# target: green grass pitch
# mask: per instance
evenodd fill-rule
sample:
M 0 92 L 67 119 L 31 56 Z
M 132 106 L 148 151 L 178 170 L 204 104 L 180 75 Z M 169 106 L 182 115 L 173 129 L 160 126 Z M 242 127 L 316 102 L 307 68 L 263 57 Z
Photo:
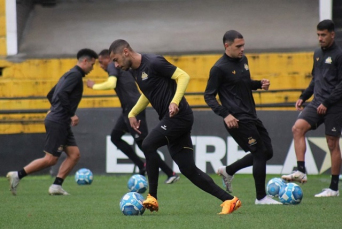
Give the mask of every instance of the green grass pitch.
M 221 209 L 219 200 L 195 187 L 189 180 L 182 176 L 179 182 L 169 185 L 164 184 L 165 176 L 161 175 L 159 181 L 159 191 L 158 196 L 159 212 L 152 212 L 147 211 L 141 216 L 124 216 L 119 209 L 119 202 L 121 198 L 127 191 L 126 185 L 130 175 L 113 175 L 101 176 L 95 174 L 93 184 L 86 186 L 80 186 L 75 183 L 73 176 L 68 177 L 63 184 L 64 189 L 69 192 L 71 196 L 48 196 L 48 188 L 55 178 L 47 176 L 29 176 L 23 179 L 18 187 L 17 196 L 12 196 L 9 190 L 9 184 L 5 177 L 0 178 L 0 229 L 35 228 L 54 228 L 128 228 L 132 229 L 145 228 L 171 229 L 234 228 L 297 228 L 301 229 L 310 228 L 342 228 L 342 197 L 315 198 L 314 195 L 330 185 L 330 175 L 309 176 L 307 184 L 301 185 L 304 195 L 301 204 L 294 206 L 279 205 L 271 206 L 254 206 L 255 196 L 254 181 L 252 175 L 236 175 L 233 182 L 234 195 L 238 196 L 242 202 L 242 207 L 232 214 L 226 215 L 218 215 Z M 222 182 L 220 176 L 212 175 L 213 180 L 222 187 Z M 279 175 L 267 175 L 267 181 L 273 177 L 279 177 Z M 147 192 L 142 195 L 146 198 Z

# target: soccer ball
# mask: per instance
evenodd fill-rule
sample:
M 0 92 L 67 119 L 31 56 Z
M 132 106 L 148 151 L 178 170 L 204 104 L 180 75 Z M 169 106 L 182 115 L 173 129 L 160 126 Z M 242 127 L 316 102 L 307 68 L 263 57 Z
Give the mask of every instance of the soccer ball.
M 130 192 L 134 192 L 143 193 L 147 190 L 148 186 L 147 180 L 144 176 L 136 174 L 137 175 L 133 175 L 128 181 L 127 186 Z
M 93 174 L 89 169 L 83 168 L 77 171 L 75 175 L 75 180 L 78 185 L 90 185 L 92 183 L 93 179 Z
M 291 204 L 295 205 L 300 203 L 303 197 L 303 193 L 301 187 L 294 183 L 288 183 L 280 189 L 279 196 L 280 202 L 282 202 L 284 204 Z
M 278 197 L 281 188 L 287 184 L 280 178 L 272 178 L 272 180 L 271 178 L 267 184 L 266 191 L 267 195 L 269 195 L 273 197 Z
M 130 215 L 128 216 L 135 215 L 141 215 L 144 213 L 145 209 L 143 205 L 143 203 L 144 199 L 142 195 L 136 192 L 129 192 L 123 196 L 120 201 L 120 209 L 124 215 Z

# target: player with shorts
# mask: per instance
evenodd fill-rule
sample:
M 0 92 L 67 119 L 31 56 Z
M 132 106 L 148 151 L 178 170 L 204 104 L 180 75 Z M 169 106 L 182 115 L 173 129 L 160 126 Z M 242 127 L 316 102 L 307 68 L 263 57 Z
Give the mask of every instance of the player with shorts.
M 152 130 L 143 141 L 142 147 L 145 153 L 148 178 L 149 182 L 149 193 L 146 199 L 143 203 L 144 207 L 152 211 L 158 211 L 159 207 L 157 199 L 158 177 L 158 170 L 156 150 L 166 144 L 172 158 L 178 166 L 183 175 L 187 177 L 191 182 L 204 191 L 216 197 L 222 201 L 222 210 L 219 214 L 228 214 L 238 209 L 241 205 L 240 199 L 232 196 L 216 185 L 212 179 L 195 165 L 193 147 L 190 134 L 193 122 L 193 114 L 192 110 L 184 97 L 184 93 L 190 78 L 187 73 L 171 64 L 162 56 L 151 54 L 142 54 L 135 52 L 125 40 L 120 39 L 113 42 L 110 47 L 110 56 L 117 66 L 123 70 L 132 69 L 132 73 L 142 93 L 137 103 L 132 109 L 129 114 L 130 125 L 138 132 L 142 121 L 137 119 L 137 115 L 146 108 L 149 102 L 158 113 L 160 122 Z
M 65 152 L 67 156 L 60 166 L 58 173 L 54 182 L 50 187 L 48 191 L 50 195 L 70 195 L 62 187 L 64 180 L 77 163 L 79 159 L 80 155 L 79 149 L 70 126 L 77 126 L 79 121 L 77 115 L 75 114 L 83 93 L 83 77 L 92 71 L 93 67 L 98 56 L 92 49 L 82 49 L 77 54 L 77 65 L 67 72 L 60 78 L 58 82 L 50 91 L 47 96 L 48 99 L 51 104 L 51 107 L 45 119 L 46 136 L 44 148 L 45 156 L 31 162 L 22 169 L 18 171 L 12 171 L 7 174 L 10 184 L 10 190 L 14 196 L 16 194 L 16 190 L 20 180 L 27 175 L 32 173 L 54 165 L 56 164 L 62 152 Z

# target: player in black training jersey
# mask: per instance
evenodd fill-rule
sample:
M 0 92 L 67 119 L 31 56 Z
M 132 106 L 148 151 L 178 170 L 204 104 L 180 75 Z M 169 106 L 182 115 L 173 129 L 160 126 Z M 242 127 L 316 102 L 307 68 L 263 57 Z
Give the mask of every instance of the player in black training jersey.
M 297 160 L 297 170 L 291 174 L 282 176 L 282 178 L 291 181 L 298 181 L 304 184 L 307 180 L 305 165 L 305 157 L 306 147 L 305 134 L 310 130 L 314 130 L 324 122 L 326 138 L 331 157 L 331 182 L 329 188 L 324 189 L 321 193 L 315 195 L 315 197 L 322 197 L 339 196 L 338 184 L 341 165 L 341 153 L 339 143 L 342 125 L 342 50 L 335 44 L 334 40 L 335 34 L 333 21 L 329 20 L 323 20 L 317 24 L 317 33 L 319 42 L 321 47 L 315 50 L 313 58 L 314 63 L 312 71 L 312 79 L 307 89 L 302 93 L 295 106 L 298 110 L 302 110 L 299 115 L 292 129 Z M 304 102 L 312 96 L 314 95 L 313 100 L 303 110 L 302 106 Z
M 16 193 L 16 189 L 20 180 L 27 175 L 51 166 L 55 165 L 63 151 L 66 153 L 66 159 L 62 162 L 55 180 L 48 190 L 50 195 L 69 195 L 62 187 L 62 183 L 69 173 L 77 163 L 80 156 L 80 152 L 75 140 L 71 127 L 78 125 L 79 120 L 75 113 L 77 109 L 78 105 L 81 100 L 83 92 L 83 83 L 82 78 L 87 74 L 91 72 L 94 64 L 98 56 L 93 50 L 87 49 L 82 49 L 77 54 L 77 65 L 67 72 L 60 78 L 58 82 L 51 90 L 48 94 L 47 97 L 51 104 L 51 107 L 45 119 L 46 136 L 44 149 L 45 157 L 37 159 L 26 165 L 22 170 L 10 172 L 6 175 L 10 182 L 10 190 L 14 196 Z
M 138 156 L 127 142 L 122 139 L 122 136 L 127 132 L 131 134 L 139 148 L 142 150 L 141 145 L 148 132 L 148 130 L 145 115 L 145 110 L 140 113 L 137 118 L 142 121 L 140 128 L 141 134 L 137 133 L 130 125 L 128 117 L 128 114 L 136 103 L 140 96 L 138 89 L 133 76 L 129 71 L 123 71 L 115 67 L 114 62 L 110 58 L 108 49 L 104 49 L 98 54 L 100 58 L 98 58 L 100 65 L 109 75 L 107 81 L 97 84 L 91 80 L 87 80 L 87 86 L 95 90 L 103 90 L 114 89 L 120 101 L 122 109 L 122 113 L 117 120 L 116 124 L 113 129 L 111 135 L 111 140 L 115 146 L 128 156 L 133 162 L 133 163 L 139 167 L 141 175 L 145 175 L 146 169 L 143 161 Z M 171 184 L 179 180 L 179 176 L 159 157 L 158 163 L 161 169 L 169 178 L 164 182 L 167 184 Z
M 149 193 L 146 200 L 143 203 L 144 207 L 153 211 L 158 211 L 157 193 L 158 179 L 158 157 L 155 151 L 162 146 L 167 145 L 169 151 L 172 158 L 177 164 L 182 174 L 198 187 L 223 201 L 221 214 L 228 214 L 239 208 L 241 204 L 240 200 L 236 197 L 232 196 L 216 185 L 210 177 L 202 171 L 196 167 L 194 159 L 193 150 L 190 134 L 193 122 L 193 114 L 191 108 L 183 96 L 190 78 L 187 73 L 171 64 L 162 56 L 151 54 L 140 54 L 132 50 L 129 44 L 124 40 L 119 39 L 113 42 L 110 47 L 110 58 L 123 70 L 131 70 L 143 94 L 140 97 L 137 103 L 129 113 L 129 119 L 132 127 L 139 133 L 141 123 L 136 117 L 150 103 L 157 112 L 159 116 L 160 122 L 147 136 L 143 142 L 142 147 L 145 153 L 148 178 L 149 182 Z
M 266 195 L 265 187 L 266 171 L 266 162 L 273 157 L 273 151 L 270 138 L 267 131 L 257 116 L 255 106 L 252 90 L 262 89 L 268 90 L 270 83 L 268 80 L 264 79 L 260 81 L 251 80 L 247 57 L 243 54 L 245 42 L 242 35 L 233 29 L 225 33 L 223 37 L 223 44 L 225 49 L 225 53 L 215 64 L 211 69 L 204 97 L 206 102 L 216 114 L 222 117 L 226 128 L 230 134 L 243 150 L 250 153 L 230 165 L 219 168 L 217 173 L 222 177 L 228 192 L 232 192 L 231 182 L 234 174 L 239 170 L 253 165 L 253 176 L 255 181 L 256 193 L 256 197 L 255 204 L 282 204 L 274 200 Z M 221 104 L 215 99 L 218 93 Z

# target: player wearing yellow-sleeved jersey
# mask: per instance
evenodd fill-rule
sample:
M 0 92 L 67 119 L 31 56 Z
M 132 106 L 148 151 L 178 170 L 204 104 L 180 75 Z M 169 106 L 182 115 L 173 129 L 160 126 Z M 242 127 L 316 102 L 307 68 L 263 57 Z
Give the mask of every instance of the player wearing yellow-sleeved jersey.
M 137 120 L 137 116 L 150 103 L 158 113 L 160 122 L 147 136 L 144 140 L 142 146 L 145 151 L 147 171 L 149 183 L 149 193 L 146 200 L 143 203 L 144 207 L 153 211 L 158 211 L 159 208 L 157 198 L 158 175 L 157 156 L 155 152 L 158 148 L 167 145 L 169 151 L 172 158 L 179 167 L 180 171 L 193 183 L 199 188 L 223 201 L 221 214 L 228 214 L 239 208 L 241 204 L 240 200 L 236 197 L 232 196 L 216 185 L 212 179 L 195 165 L 192 142 L 190 134 L 193 123 L 193 113 L 189 105 L 184 97 L 184 93 L 189 81 L 189 75 L 182 70 L 171 64 L 162 56 L 151 54 L 140 54 L 134 51 L 126 41 L 121 39 L 113 42 L 110 47 L 110 58 L 123 70 L 133 69 L 131 71 L 142 93 L 138 101 L 129 114 L 130 125 L 139 133 L 140 131 L 141 120 Z
M 104 82 L 97 84 L 91 80 L 87 80 L 87 86 L 95 90 L 105 90 L 114 89 L 120 101 L 122 109 L 122 112 L 117 121 L 111 133 L 111 140 L 115 146 L 128 156 L 128 158 L 132 160 L 134 164 L 138 166 L 141 175 L 145 175 L 146 170 L 144 163 L 137 155 L 129 144 L 121 138 L 127 132 L 131 134 L 139 148 L 143 151 L 141 147 L 143 139 L 148 135 L 148 130 L 145 117 L 145 110 L 139 114 L 139 119 L 143 120 L 143 124 L 141 127 L 141 133 L 138 133 L 129 125 L 128 114 L 137 101 L 140 96 L 140 94 L 138 90 L 134 79 L 131 73 L 127 71 L 123 71 L 115 67 L 114 62 L 112 62 L 109 56 L 109 49 L 104 49 L 99 54 L 99 61 L 100 65 L 109 75 L 108 79 Z M 158 164 L 161 169 L 169 178 L 164 183 L 169 184 L 179 181 L 179 175 L 173 172 L 171 168 L 162 160 L 158 153 Z

